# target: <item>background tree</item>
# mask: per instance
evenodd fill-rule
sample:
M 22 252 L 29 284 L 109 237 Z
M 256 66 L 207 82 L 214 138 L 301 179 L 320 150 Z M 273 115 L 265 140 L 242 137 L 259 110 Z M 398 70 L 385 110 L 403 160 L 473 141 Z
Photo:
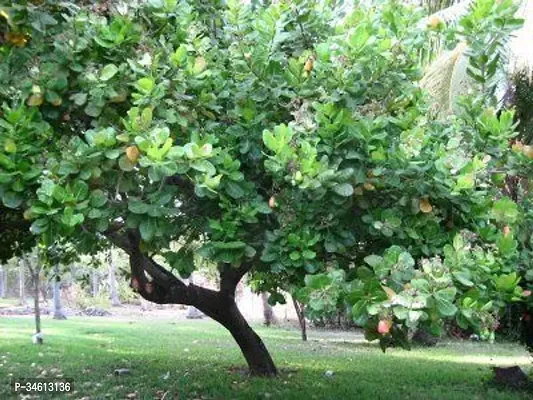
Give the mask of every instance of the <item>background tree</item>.
M 19 304 L 22 305 L 26 305 L 26 291 L 25 287 L 26 281 L 25 277 L 26 273 L 25 269 L 22 263 L 22 260 L 19 260 L 18 276 L 19 290 Z
M 24 266 L 30 273 L 32 287 L 33 291 L 35 327 L 34 343 L 41 345 L 44 342 L 42 333 L 41 322 L 40 296 L 41 294 L 41 281 L 42 263 L 38 249 L 32 254 L 25 253 L 27 254 L 22 255 L 21 259 Z
M 6 284 L 7 277 L 6 279 L 6 274 L 2 265 L 0 263 L 0 298 L 4 298 L 6 295 L 6 289 L 7 283 Z
M 53 316 L 54 320 L 55 319 L 63 320 L 68 319 L 63 311 L 61 299 L 61 278 L 59 266 L 55 265 L 53 268 L 52 282 L 53 298 L 54 307 Z
M 307 341 L 307 329 L 305 313 L 305 308 L 304 304 L 303 304 L 293 297 L 293 303 L 297 316 L 300 328 L 301 333 L 301 337 L 303 341 Z
M 0 193 L 4 206 L 31 220 L 31 229 L 46 248 L 65 236 L 81 253 L 94 253 L 102 244 L 102 235 L 129 255 L 132 287 L 149 302 L 192 305 L 227 328 L 237 341 L 253 375 L 274 375 L 277 368 L 261 339 L 246 322 L 235 303 L 235 288 L 245 274 L 262 281 L 262 289 L 271 293 L 271 303 L 283 302 L 283 288 L 299 288 L 298 298 L 316 311 L 329 310 L 340 302 L 351 306 L 353 318 L 366 328 L 368 339 L 380 339 L 381 346 L 407 345 L 407 332 L 421 325 L 438 333 L 444 318 L 453 318 L 490 335 L 497 314 L 509 302 L 525 298 L 516 271 L 518 219 L 522 210 L 511 198 L 503 197 L 492 181 L 493 171 L 514 169 L 528 173 L 529 158 L 510 153 L 509 142 L 515 133 L 512 111 L 496 112 L 490 91 L 463 100 L 463 112 L 453 117 L 433 115 L 420 85 L 419 54 L 428 48 L 427 32 L 416 29 L 424 13 L 390 0 L 359 7 L 341 20 L 341 10 L 325 2 L 303 0 L 245 7 L 241 2 L 150 1 L 102 9 L 66 2 L 45 0 L 38 6 L 25 2 L 2 9 L 5 42 L 1 47 L 0 98 L 4 104 L 0 130 Z M 472 47 L 472 72 L 482 86 L 493 80 L 500 61 L 482 43 L 507 37 L 516 25 L 513 1 L 479 0 L 464 20 L 465 30 L 456 32 Z M 195 254 L 216 265 L 220 276 L 218 291 L 183 282 L 196 269 Z M 474 22 L 492 20 L 488 32 L 476 30 Z
M 263 309 L 263 313 L 264 323 L 267 327 L 269 327 L 276 322 L 275 319 L 274 311 L 272 307 L 268 302 L 269 296 L 270 295 L 266 292 L 262 292 L 260 295 L 261 297 Z
M 111 248 L 108 253 L 108 257 L 107 259 L 109 267 L 108 274 L 109 295 L 110 299 L 111 305 L 115 307 L 120 306 L 121 304 L 119 297 L 117 288 L 116 267 L 114 260 L 113 250 Z

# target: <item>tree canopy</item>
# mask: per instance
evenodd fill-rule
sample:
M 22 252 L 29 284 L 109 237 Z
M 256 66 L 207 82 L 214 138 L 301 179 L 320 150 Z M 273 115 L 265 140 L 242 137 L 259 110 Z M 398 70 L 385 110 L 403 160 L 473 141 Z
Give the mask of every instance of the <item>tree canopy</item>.
M 340 303 L 348 305 L 355 320 L 366 327 L 368 339 L 379 338 L 383 347 L 407 343 L 407 332 L 422 324 L 437 333 L 446 317 L 490 335 L 498 312 L 509 302 L 525 298 L 519 283 L 517 234 L 522 207 L 499 188 L 506 175 L 521 176 L 531 173 L 531 149 L 511 148 L 516 126 L 512 110 L 497 111 L 492 88 L 502 62 L 501 43 L 521 22 L 513 17 L 516 7 L 511 0 L 478 0 L 455 28 L 418 30 L 423 11 L 394 1 L 379 1 L 343 14 L 343 8 L 318 0 L 281 1 L 271 5 L 167 0 L 91 4 L 45 0 L 21 2 L 0 9 L 0 26 L 5 33 L 1 47 L 0 194 L 4 206 L 24 216 L 45 246 L 67 237 L 82 252 L 92 252 L 102 236 L 129 253 L 133 286 L 146 299 L 160 303 L 192 304 L 227 327 L 238 342 L 254 373 L 274 374 L 275 368 L 260 339 L 251 331 L 232 301 L 236 284 L 248 271 L 258 287 L 271 293 L 272 302 L 284 302 L 283 291 L 290 291 L 317 312 L 326 312 Z M 421 86 L 421 55 L 438 34 L 468 43 L 472 93 L 461 100 L 461 111 L 447 117 L 434 112 Z M 219 266 L 221 281 L 218 292 L 182 283 L 196 268 L 194 254 Z

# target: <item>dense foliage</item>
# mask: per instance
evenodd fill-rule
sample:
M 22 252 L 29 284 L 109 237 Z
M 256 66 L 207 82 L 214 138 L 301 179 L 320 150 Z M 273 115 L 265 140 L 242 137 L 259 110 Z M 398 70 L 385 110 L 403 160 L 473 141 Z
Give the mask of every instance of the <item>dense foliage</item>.
M 243 6 L 239 1 L 207 2 L 164 0 L 88 5 L 46 0 L 22 2 L 1 9 L 0 27 L 5 31 L 1 48 L 0 193 L 4 206 L 21 212 L 31 223 L 31 229 L 47 246 L 66 236 L 78 244 L 80 252 L 89 252 L 103 235 L 133 254 L 160 260 L 160 264 L 186 278 L 197 266 L 194 253 L 218 265 L 222 274 L 231 269 L 250 273 L 258 288 L 270 291 L 272 301 L 284 302 L 282 290 L 292 290 L 316 312 L 326 312 L 342 303 L 350 306 L 354 320 L 366 327 L 369 339 L 380 338 L 383 347 L 406 343 L 407 332 L 421 324 L 438 333 L 444 318 L 456 318 L 460 325 L 471 325 L 488 337 L 494 330 L 499 312 L 510 301 L 522 301 L 528 294 L 518 285 L 527 262 L 519 256 L 517 239 L 527 203 L 519 204 L 497 187 L 509 176 L 531 174 L 531 149 L 511 148 L 515 125 L 512 110 L 496 111 L 490 88 L 501 64 L 498 45 L 519 23 L 513 16 L 516 7 L 511 0 L 479 0 L 453 33 L 471 47 L 469 74 L 481 90 L 461 101 L 463 112 L 455 116 L 434 115 L 418 83 L 422 74 L 418 59 L 428 44 L 428 33 L 416 27 L 424 13 L 394 1 L 375 2 L 373 6 L 358 6 L 344 18 L 329 2 L 307 0 L 283 1 L 267 6 Z

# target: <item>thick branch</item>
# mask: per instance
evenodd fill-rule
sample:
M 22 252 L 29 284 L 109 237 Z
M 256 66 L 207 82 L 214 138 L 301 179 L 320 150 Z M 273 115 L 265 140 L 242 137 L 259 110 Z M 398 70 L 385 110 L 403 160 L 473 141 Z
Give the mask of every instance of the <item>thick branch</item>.
M 240 266 L 236 268 L 227 263 L 223 264 L 220 270 L 221 283 L 220 284 L 220 292 L 227 296 L 234 297 L 236 287 L 242 278 L 253 266 L 254 259 L 249 261 L 243 262 Z
M 110 242 L 111 242 L 116 246 L 123 250 L 129 255 L 131 255 L 132 251 L 131 245 L 128 239 L 125 235 L 115 231 L 107 231 L 103 233 Z
M 140 240 L 139 231 L 129 230 L 126 234 L 111 229 L 105 232 L 105 236 L 114 244 L 125 251 L 130 257 L 130 264 L 132 275 L 131 286 L 144 298 L 149 301 L 160 304 L 177 304 L 192 305 L 219 322 L 227 312 L 227 306 L 234 301 L 235 288 L 241 279 L 253 266 L 253 260 L 242 263 L 240 267 L 235 268 L 228 264 L 224 264 L 221 269 L 221 291 L 216 291 L 191 284 L 187 285 L 164 267 L 151 258 L 142 253 L 140 246 Z

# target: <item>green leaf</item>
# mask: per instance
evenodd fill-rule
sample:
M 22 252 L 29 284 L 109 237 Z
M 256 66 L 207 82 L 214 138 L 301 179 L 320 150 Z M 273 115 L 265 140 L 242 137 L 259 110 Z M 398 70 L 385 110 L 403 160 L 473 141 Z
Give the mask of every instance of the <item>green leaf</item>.
M 103 81 L 107 81 L 114 77 L 117 74 L 118 70 L 117 66 L 113 64 L 107 64 L 102 70 L 100 74 L 100 80 Z
M 264 130 L 263 133 L 263 141 L 266 147 L 270 150 L 274 152 L 277 152 L 278 147 L 278 143 L 272 132 L 268 131 L 269 130 Z
M 179 272 L 180 276 L 186 279 L 189 278 L 192 273 L 196 268 L 194 261 L 194 252 L 183 247 L 176 252 L 166 252 L 164 255 L 172 269 L 175 269 Z
M 119 165 L 120 169 L 126 172 L 129 172 L 133 170 L 135 166 L 130 161 L 125 154 L 119 159 Z
M 352 310 L 352 316 L 354 320 L 356 320 L 363 321 L 367 316 L 367 306 L 368 304 L 366 300 L 359 300 L 353 305 Z
M 500 235 L 497 240 L 496 244 L 502 256 L 508 257 L 514 255 L 518 247 L 518 242 L 514 238 L 513 234 L 510 233 L 506 235 Z
M 155 84 L 154 80 L 151 78 L 144 77 L 146 78 L 142 78 L 137 81 L 137 87 L 142 93 L 147 95 L 151 93 L 153 91 Z
M 55 186 L 54 186 L 52 195 L 54 199 L 60 203 L 63 203 L 65 200 L 67 196 L 67 192 L 66 191 L 62 186 L 57 185 Z
M 514 201 L 507 197 L 503 197 L 503 198 L 494 202 L 492 209 L 492 214 L 494 219 L 499 222 L 504 223 L 511 224 L 517 221 L 518 215 L 518 207 Z
M 31 224 L 30 231 L 34 234 L 39 234 L 43 233 L 47 231 L 49 227 L 49 222 L 46 218 L 41 218 L 36 220 Z
M 457 182 L 455 188 L 457 190 L 463 190 L 470 189 L 474 188 L 474 178 L 472 174 L 462 174 L 464 175 L 460 175 L 457 179 Z
M 57 107 L 58 105 L 59 107 L 62 103 L 62 99 L 61 96 L 57 93 L 51 90 L 47 90 L 45 94 L 45 100 L 49 103 Z
M 79 171 L 78 167 L 73 163 L 69 161 L 61 161 L 58 172 L 58 174 L 64 176 L 69 176 L 67 175 L 78 173 Z
M 87 184 L 83 181 L 79 180 L 77 180 L 72 187 L 72 193 L 75 199 L 79 202 L 87 198 L 89 192 L 89 188 Z
M 470 287 L 474 286 L 474 284 L 471 280 L 471 275 L 470 271 L 466 270 L 464 271 L 456 271 L 452 272 L 453 277 L 460 283 L 466 287 Z
M 503 274 L 494 278 L 494 282 L 496 290 L 503 292 L 513 292 L 516 286 L 517 286 L 521 279 L 515 272 L 508 274 Z
M 84 216 L 83 214 L 75 213 L 73 208 L 71 207 L 66 207 L 64 210 L 63 215 L 61 219 L 61 222 L 67 226 L 72 228 L 84 222 Z
M 139 227 L 140 229 L 141 236 L 144 241 L 147 242 L 151 241 L 154 236 L 156 232 L 156 222 L 155 220 L 151 218 L 147 218 L 142 220 Z
M 75 105 L 80 106 L 84 105 L 87 101 L 87 94 L 85 93 L 77 93 L 73 95 L 69 98 L 74 102 Z
M 6 191 L 3 195 L 2 197 L 2 201 L 5 206 L 9 208 L 15 209 L 19 207 L 22 203 L 23 202 L 23 198 L 21 194 L 19 193 L 14 192 L 10 191 Z
M 171 57 L 171 60 L 175 66 L 182 66 L 186 64 L 187 60 L 187 49 L 185 44 L 181 44 L 175 52 Z
M 457 307 L 453 303 L 457 290 L 454 286 L 449 288 L 442 289 L 434 293 L 434 296 L 437 309 L 439 313 L 443 316 L 453 316 L 457 311 Z
M 119 157 L 121 152 L 119 149 L 110 149 L 105 151 L 105 157 L 109 159 L 115 159 Z
M 289 255 L 290 259 L 294 261 L 296 261 L 300 259 L 301 257 L 301 253 L 297 251 L 292 251 Z
M 89 102 L 87 106 L 86 106 L 84 110 L 86 114 L 90 116 L 95 118 L 99 116 L 100 115 L 102 111 L 102 107 L 98 106 L 97 104 L 93 102 Z
M 306 275 L 304 279 L 305 283 L 306 286 L 312 289 L 318 290 L 323 289 L 332 283 L 332 279 L 328 276 L 325 274 L 319 274 L 315 275 Z
M 315 259 L 316 255 L 317 254 L 313 251 L 305 249 L 302 253 L 303 258 L 309 260 Z
M 347 183 L 342 183 L 344 184 L 338 184 L 333 187 L 334 192 L 341 196 L 346 197 L 352 196 L 354 192 L 354 190 L 351 184 Z
M 4 143 L 4 149 L 6 153 L 15 154 L 17 151 L 17 147 L 15 143 L 12 139 L 6 139 Z
M 367 30 L 365 24 L 359 24 L 349 38 L 349 44 L 357 51 L 361 50 L 368 41 L 370 37 L 370 35 Z
M 366 257 L 365 256 L 364 260 L 367 264 L 374 268 L 379 266 L 383 263 L 383 259 L 381 256 L 375 255 L 370 255 Z
M 150 205 L 147 204 L 140 201 L 130 201 L 128 205 L 128 210 L 135 214 L 139 214 L 140 215 L 148 213 L 149 209 L 150 209 Z
M 235 182 L 231 181 L 224 181 L 224 186 L 226 193 L 230 196 L 235 199 L 239 199 L 243 197 L 245 193 L 245 192 L 239 184 Z

